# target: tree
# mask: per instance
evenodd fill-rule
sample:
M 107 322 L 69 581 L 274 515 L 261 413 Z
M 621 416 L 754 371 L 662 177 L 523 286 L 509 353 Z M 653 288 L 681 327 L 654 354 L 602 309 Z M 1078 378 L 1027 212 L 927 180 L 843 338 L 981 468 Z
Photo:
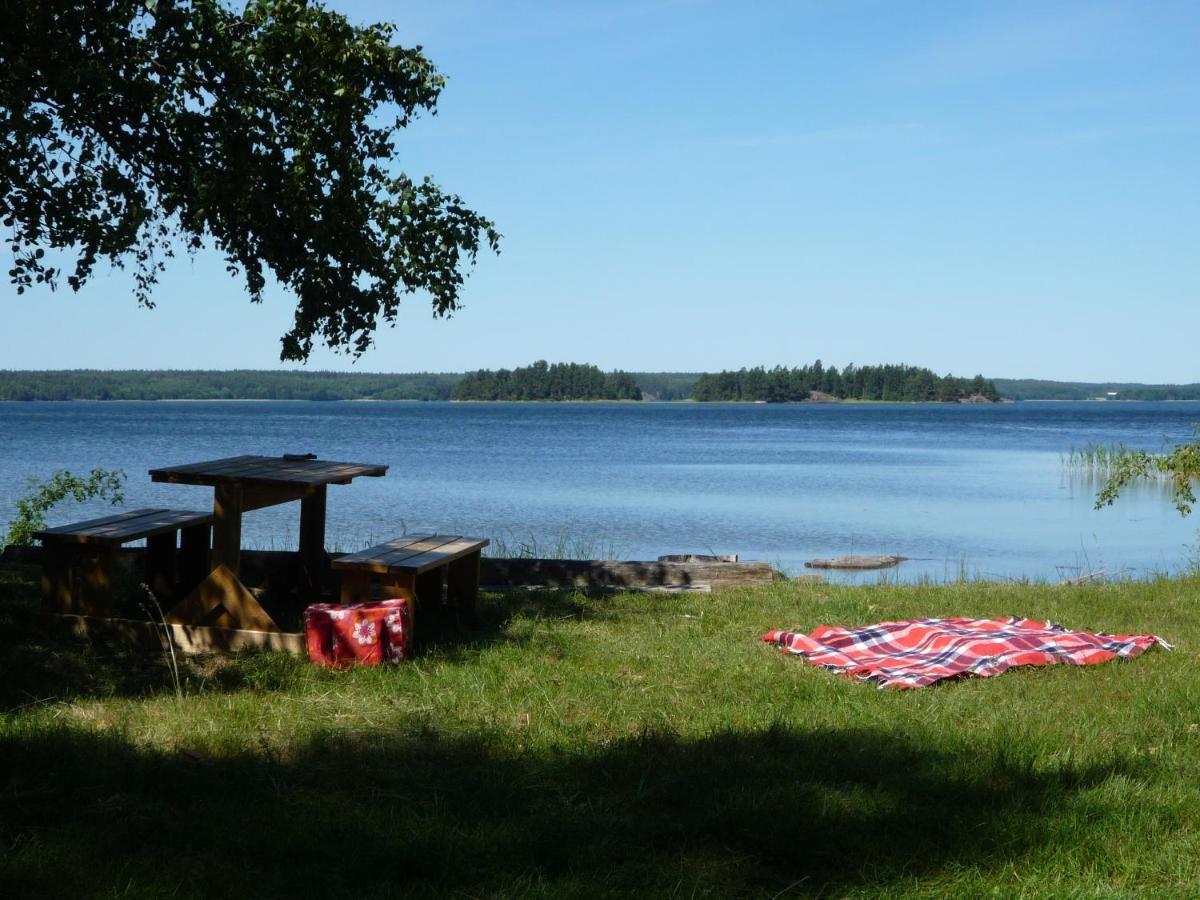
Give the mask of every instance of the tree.
M 94 468 L 87 477 L 78 476 L 66 470 L 55 471 L 46 481 L 28 480 L 29 493 L 16 501 L 17 516 L 9 524 L 8 532 L 0 536 L 0 552 L 8 545 L 27 545 L 32 543 L 36 532 L 46 527 L 45 513 L 66 499 L 82 502 L 93 499 L 106 499 L 116 506 L 124 502 L 123 487 L 125 476 L 123 471 Z
M 1098 495 L 1095 505 L 1097 509 L 1113 504 L 1122 489 L 1134 481 L 1148 477 L 1156 471 L 1170 477 L 1173 500 L 1181 515 L 1189 515 L 1196 500 L 1193 486 L 1200 478 L 1200 441 L 1175 447 L 1171 452 L 1162 455 L 1136 450 L 1121 455 Z
M 54 288 L 60 281 L 59 255 L 72 267 L 65 283 L 78 291 L 100 262 L 133 267 L 136 300 L 146 307 L 165 260 L 182 246 L 192 253 L 209 242 L 224 255 L 230 274 L 243 274 L 251 301 L 260 303 L 269 273 L 297 297 L 293 328 L 282 338 L 282 359 L 306 360 L 315 341 L 361 355 L 380 321 L 394 322 L 402 295 L 427 291 L 436 316 L 457 310 L 464 266 L 473 263 L 482 245 L 498 250 L 499 235 L 492 223 L 434 184 L 391 170 L 396 135 L 424 110 L 433 115 L 444 80 L 420 49 L 394 46 L 392 25 L 352 26 L 344 17 L 305 0 L 250 0 L 239 15 L 217 0 L 8 0 L 0 33 L 0 219 L 11 232 L 12 267 L 8 273 L 19 294 L 36 283 Z

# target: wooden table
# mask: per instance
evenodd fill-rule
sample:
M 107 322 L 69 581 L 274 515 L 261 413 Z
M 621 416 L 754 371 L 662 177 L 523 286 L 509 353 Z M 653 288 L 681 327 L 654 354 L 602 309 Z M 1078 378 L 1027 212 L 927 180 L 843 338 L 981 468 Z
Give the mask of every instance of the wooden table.
M 241 456 L 149 470 L 153 482 L 214 486 L 213 537 L 209 574 L 200 585 L 165 615 L 169 623 L 279 632 L 279 627 L 239 579 L 242 513 L 297 500 L 301 502 L 299 538 L 300 590 L 315 601 L 319 599 L 320 585 L 326 566 L 325 548 L 326 489 L 329 484 L 348 484 L 358 476 L 385 476 L 387 465 L 338 462 L 307 458 Z

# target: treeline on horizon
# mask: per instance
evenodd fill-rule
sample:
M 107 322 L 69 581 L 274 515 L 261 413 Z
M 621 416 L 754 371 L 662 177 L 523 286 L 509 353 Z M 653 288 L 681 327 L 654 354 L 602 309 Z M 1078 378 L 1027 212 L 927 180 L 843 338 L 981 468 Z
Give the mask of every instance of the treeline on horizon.
M 850 364 L 840 371 L 836 366 L 826 368 L 819 359 L 814 364 L 790 369 L 780 366 L 768 370 L 762 367 L 702 375 L 693 387 L 693 399 L 697 401 L 741 401 L 796 402 L 809 400 L 815 392 L 841 400 L 912 402 L 952 402 L 974 397 L 995 401 L 1002 399 L 994 384 L 979 374 L 972 379 L 938 375 L 926 368 L 904 365 L 857 366 Z
M 1017 400 L 1058 400 L 1081 401 L 1105 398 L 1109 399 L 1133 401 L 1191 401 L 1200 400 L 1200 383 L 1152 385 L 1137 383 L 1104 383 L 1062 382 L 1032 379 L 994 379 L 996 386 L 1005 397 Z M 1108 398 L 1109 392 L 1115 392 L 1115 398 Z
M 394 373 L 236 370 L 230 371 L 186 370 L 0 370 L 0 401 L 64 400 L 413 400 L 446 401 L 455 397 L 455 387 L 471 376 L 458 373 Z M 1091 400 L 1115 391 L 1117 400 L 1200 400 L 1200 384 L 1174 385 L 1066 382 L 1038 380 L 992 379 L 987 381 L 1002 398 L 1022 400 Z M 718 395 L 733 396 L 728 380 L 739 373 L 629 373 L 620 373 L 638 387 L 638 396 L 665 401 L 691 400 L 698 385 L 706 399 L 721 399 Z M 806 384 L 815 382 L 815 366 L 787 370 L 789 378 L 777 377 L 776 396 L 787 396 L 790 390 L 803 397 Z M 837 372 L 845 388 L 847 369 L 856 373 L 844 397 L 858 399 L 883 399 L 882 389 L 879 397 L 863 396 L 867 391 L 852 393 L 860 370 L 910 369 L 914 367 L 850 366 Z M 741 399 L 771 399 L 755 395 L 761 380 L 753 371 L 768 375 L 776 370 L 744 369 L 751 390 Z M 819 390 L 837 397 L 830 369 L 822 369 Z M 914 385 L 917 397 L 927 393 L 928 385 L 923 376 Z M 892 374 L 893 396 L 898 381 Z M 901 399 L 905 399 L 905 388 L 900 388 Z M 794 372 L 808 373 L 795 379 Z
M 349 372 L 236 370 L 228 371 L 178 370 L 66 370 L 62 371 L 0 371 L 0 400 L 211 400 L 449 400 L 461 375 L 449 373 L 421 373 L 399 374 Z
M 453 399 L 464 401 L 591 401 L 595 400 L 638 401 L 642 400 L 642 389 L 630 374 L 619 371 L 604 373 L 595 365 L 572 363 L 550 363 L 540 360 L 527 367 L 519 367 L 512 370 L 480 370 L 466 374 L 454 388 Z

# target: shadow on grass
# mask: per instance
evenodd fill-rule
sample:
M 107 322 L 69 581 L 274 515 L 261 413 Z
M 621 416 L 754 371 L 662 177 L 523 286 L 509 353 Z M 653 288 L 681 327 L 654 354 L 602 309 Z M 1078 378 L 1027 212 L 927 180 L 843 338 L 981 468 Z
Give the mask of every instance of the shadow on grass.
M 51 700 L 115 696 L 142 697 L 173 690 L 173 678 L 166 654 L 124 649 L 114 644 L 93 644 L 49 627 L 39 618 L 38 571 L 35 566 L 0 564 L 0 673 L 0 712 Z M 523 640 L 508 633 L 509 624 L 518 617 L 587 619 L 595 610 L 574 591 L 543 591 L 488 596 L 481 605 L 478 625 L 464 628 L 449 615 L 426 610 L 420 617 L 421 650 L 436 650 L 449 660 L 464 659 L 494 643 Z M 179 657 L 178 663 L 184 688 L 233 692 L 249 688 L 287 687 L 288 669 L 266 665 L 263 657 L 252 654 L 232 658 Z
M 717 734 L 696 741 L 649 733 L 578 750 L 521 750 L 510 737 L 451 738 L 435 733 L 379 734 L 357 740 L 328 734 L 299 747 L 285 760 L 257 754 L 201 761 L 137 748 L 118 736 L 68 730 L 0 741 L 2 793 L 0 885 L 11 896 L 113 895 L 210 897 L 524 895 L 808 895 L 901 886 L 941 873 L 988 872 L 1016 863 L 1033 848 L 1063 840 L 1055 823 L 1080 792 L 1124 771 L 1120 765 L 1036 772 L 988 754 L 935 752 L 879 731 L 798 732 L 779 727 L 758 732 Z

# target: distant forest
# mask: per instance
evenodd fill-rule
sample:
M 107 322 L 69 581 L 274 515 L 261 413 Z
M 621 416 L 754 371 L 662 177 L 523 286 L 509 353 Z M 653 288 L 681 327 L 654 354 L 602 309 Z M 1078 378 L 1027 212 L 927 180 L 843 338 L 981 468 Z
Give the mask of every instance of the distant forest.
M 203 400 L 247 399 L 264 400 L 449 400 L 461 375 L 430 373 L 396 374 L 326 372 L 316 371 L 271 371 L 237 370 L 231 371 L 73 370 L 69 371 L 0 371 L 0 400 L 151 400 L 170 399 Z
M 1006 397 L 1019 400 L 1090 400 L 1102 398 L 1120 400 L 1157 401 L 1184 400 L 1200 400 L 1200 384 L 1195 383 L 1182 385 L 1152 385 L 1136 383 L 1081 383 L 1034 380 L 994 379 L 997 389 Z M 1115 393 L 1115 397 L 1109 397 L 1110 392 Z
M 594 365 L 571 363 L 548 364 L 543 359 L 527 367 L 520 367 L 513 370 L 480 370 L 466 374 L 454 388 L 453 399 L 468 401 L 517 401 L 618 400 L 641 401 L 642 389 L 630 374 L 618 371 L 606 374 Z
M 820 367 L 753 369 L 715 374 L 689 373 L 603 373 L 594 366 L 544 363 L 546 376 L 523 380 L 521 390 L 536 380 L 551 392 L 545 399 L 562 395 L 562 384 L 573 385 L 567 393 L 571 399 L 599 399 L 607 391 L 620 398 L 661 400 L 778 399 L 805 398 L 812 389 L 845 399 L 908 399 L 924 397 L 955 399 L 970 393 L 1021 400 L 1091 400 L 1116 392 L 1116 400 L 1200 400 L 1200 384 L 1174 385 L 1058 382 L 1039 380 L 941 378 L 926 369 L 904 366 Z M 418 373 L 398 374 L 296 370 L 284 371 L 120 370 L 0 371 L 0 400 L 221 400 L 230 399 L 301 400 L 451 400 L 458 385 L 473 378 L 482 385 L 479 373 Z M 578 377 L 550 385 L 550 369 L 568 374 L 573 368 Z M 510 387 L 516 373 L 536 370 L 536 365 L 508 372 Z
M 951 402 L 977 396 L 996 402 L 1002 398 L 994 384 L 978 375 L 971 379 L 937 375 L 928 369 L 903 365 L 857 366 L 850 364 L 840 371 L 835 366 L 826 368 L 818 359 L 813 365 L 789 369 L 781 366 L 768 370 L 760 367 L 702 375 L 693 388 L 693 399 L 697 401 L 746 401 L 791 402 L 809 400 L 814 391 L 838 399 L 881 401 L 932 401 Z

